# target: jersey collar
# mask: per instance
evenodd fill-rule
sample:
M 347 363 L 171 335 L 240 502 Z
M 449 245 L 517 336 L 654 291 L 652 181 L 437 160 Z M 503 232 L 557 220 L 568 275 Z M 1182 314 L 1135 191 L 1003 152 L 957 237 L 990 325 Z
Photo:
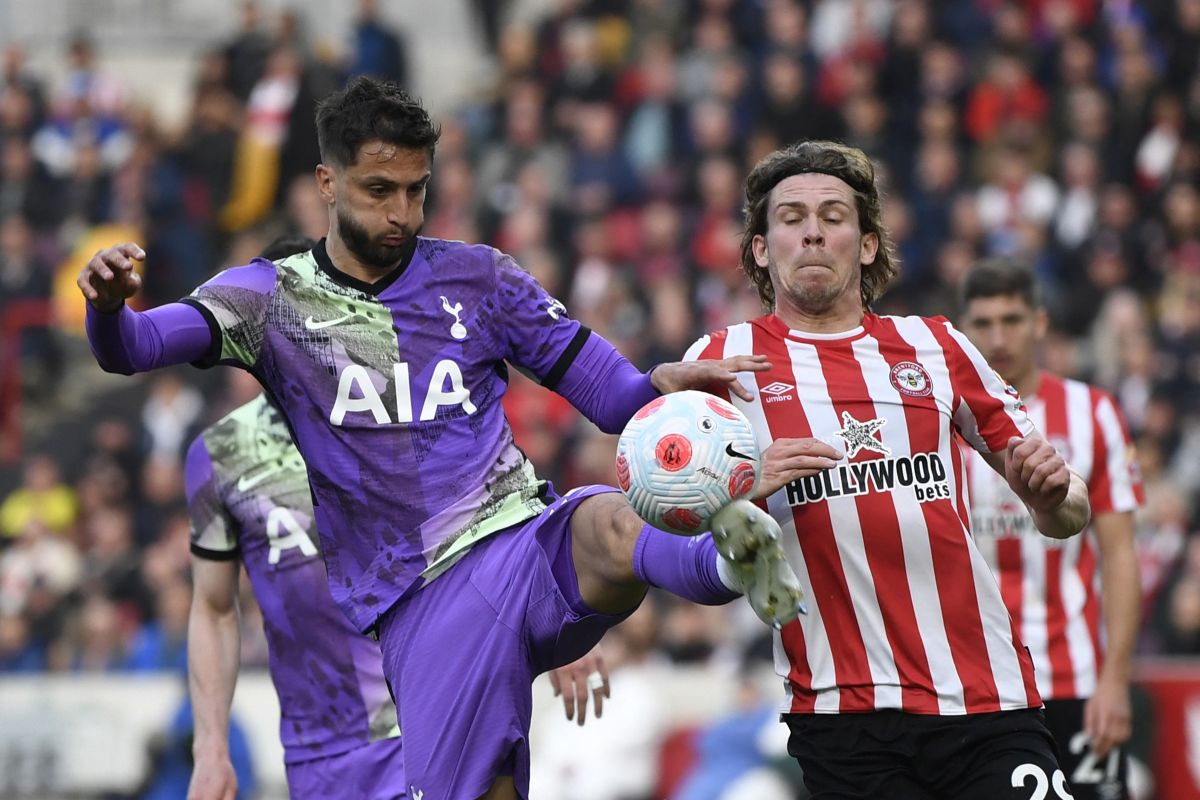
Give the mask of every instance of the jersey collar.
M 333 263 L 327 254 L 325 238 L 321 238 L 313 248 L 313 255 L 318 266 L 330 279 L 342 285 L 373 296 L 379 295 L 396 281 L 407 269 L 415 253 L 418 241 L 417 237 L 413 237 L 405 246 L 403 255 L 398 265 L 389 273 L 379 280 L 372 283 L 360 280 L 341 271 Z
M 790 329 L 776 314 L 769 314 L 763 318 L 764 325 L 771 331 L 781 337 L 793 340 L 816 343 L 836 341 L 847 341 L 854 340 L 866 335 L 873 322 L 874 316 L 868 313 L 864 316 L 863 323 L 849 330 L 830 333 L 814 333 Z

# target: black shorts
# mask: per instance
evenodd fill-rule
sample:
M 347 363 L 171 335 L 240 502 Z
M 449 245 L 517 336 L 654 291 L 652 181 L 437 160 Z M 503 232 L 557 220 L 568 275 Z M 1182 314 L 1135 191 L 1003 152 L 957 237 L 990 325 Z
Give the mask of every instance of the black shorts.
M 1128 792 L 1127 786 L 1128 756 L 1122 748 L 1114 748 L 1102 759 L 1095 758 L 1083 724 L 1085 699 L 1060 699 L 1045 701 L 1046 723 L 1057 744 L 1060 757 L 1060 763 L 1076 800 L 1127 800 Z
M 791 731 L 787 750 L 798 762 L 814 800 L 1072 800 L 1057 758 L 1055 744 L 1040 710 L 1018 710 L 960 716 L 928 716 L 886 711 L 863 714 L 784 714 L 783 719 Z

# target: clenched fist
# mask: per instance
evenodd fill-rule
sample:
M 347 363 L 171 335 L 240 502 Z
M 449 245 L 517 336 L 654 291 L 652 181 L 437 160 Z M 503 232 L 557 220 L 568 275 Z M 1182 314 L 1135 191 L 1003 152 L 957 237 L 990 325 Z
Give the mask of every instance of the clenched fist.
M 1065 460 L 1049 442 L 1039 436 L 1030 436 L 1025 438 L 1014 437 L 1009 440 L 1005 460 L 1005 477 L 1010 486 L 1020 499 L 1032 509 L 1039 512 L 1052 512 L 1066 500 L 1071 482 L 1071 475 Z
M 124 243 L 97 252 L 88 262 L 78 276 L 77 283 L 83 295 L 97 310 L 108 313 L 118 310 L 126 300 L 141 288 L 141 278 L 134 269 L 134 262 L 145 260 L 145 251 L 135 243 Z

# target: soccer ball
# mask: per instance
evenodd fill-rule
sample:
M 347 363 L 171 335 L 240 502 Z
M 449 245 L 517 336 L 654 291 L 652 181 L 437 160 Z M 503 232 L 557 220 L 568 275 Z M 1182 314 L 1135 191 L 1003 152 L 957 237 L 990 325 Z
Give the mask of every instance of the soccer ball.
M 640 518 L 654 526 L 680 535 L 694 536 L 708 529 L 712 515 L 733 500 L 753 494 L 760 474 L 760 454 L 753 428 L 745 416 L 726 400 L 698 391 L 682 391 L 654 399 L 639 410 L 625 428 L 618 442 L 616 466 L 618 484 Z

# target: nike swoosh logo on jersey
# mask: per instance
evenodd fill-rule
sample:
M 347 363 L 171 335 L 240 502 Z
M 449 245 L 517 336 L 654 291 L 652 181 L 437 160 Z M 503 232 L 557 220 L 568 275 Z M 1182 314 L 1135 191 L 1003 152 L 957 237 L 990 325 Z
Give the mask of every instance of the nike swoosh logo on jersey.
M 348 313 L 340 317 L 323 321 L 316 321 L 311 315 L 306 318 L 304 323 L 306 328 L 310 330 L 319 330 L 339 324 L 346 321 L 352 317 L 353 313 Z
M 242 476 L 238 479 L 237 488 L 239 492 L 246 492 L 262 483 L 280 471 L 277 468 L 264 470 L 251 477 Z
M 725 451 L 728 455 L 735 458 L 739 458 L 747 460 L 752 460 L 751 456 L 743 454 L 734 449 L 732 443 L 727 443 Z

